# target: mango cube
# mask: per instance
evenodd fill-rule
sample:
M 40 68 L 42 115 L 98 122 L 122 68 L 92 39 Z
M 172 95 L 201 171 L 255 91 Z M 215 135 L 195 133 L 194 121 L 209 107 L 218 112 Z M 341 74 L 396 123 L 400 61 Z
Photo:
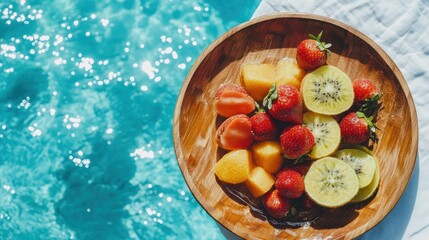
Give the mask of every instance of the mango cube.
M 275 74 L 275 66 L 271 64 L 250 64 L 243 66 L 241 71 L 242 75 L 243 84 L 246 90 L 252 98 L 253 97 L 256 101 L 262 101 L 267 94 L 271 86 L 276 83 Z
M 244 149 L 234 150 L 227 153 L 216 163 L 214 171 L 215 171 L 215 174 L 221 181 L 232 184 L 236 184 L 245 182 L 248 178 L 252 165 L 252 160 L 251 151 Z
M 263 167 L 255 167 L 250 173 L 248 180 L 246 181 L 246 185 L 254 197 L 259 197 L 265 194 L 266 193 L 271 189 L 275 182 L 275 180 L 273 176 L 262 168 Z
M 294 86 L 299 90 L 300 90 L 301 82 L 305 74 L 305 71 L 297 65 L 296 60 L 287 58 L 285 59 L 280 60 L 276 66 L 275 75 L 276 80 L 276 84 L 279 85 L 285 84 Z
M 252 146 L 253 157 L 256 165 L 260 166 L 265 169 L 268 173 L 273 174 L 277 173 L 283 165 L 284 160 L 281 154 L 282 154 L 280 143 L 276 141 L 266 141 L 262 142 L 256 143 Z

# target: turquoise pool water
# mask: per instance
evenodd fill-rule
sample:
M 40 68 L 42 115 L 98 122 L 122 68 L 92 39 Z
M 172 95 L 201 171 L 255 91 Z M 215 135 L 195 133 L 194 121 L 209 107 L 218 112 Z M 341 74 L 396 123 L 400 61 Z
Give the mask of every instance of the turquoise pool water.
M 260 0 L 182 0 L 120 0 L 112 1 L 62 0 L 17 0 L 0 2 L 0 239 L 224 239 L 216 224 L 197 203 L 188 189 L 177 165 L 172 142 L 172 120 L 175 101 L 186 73 L 204 48 L 228 29 L 250 18 Z

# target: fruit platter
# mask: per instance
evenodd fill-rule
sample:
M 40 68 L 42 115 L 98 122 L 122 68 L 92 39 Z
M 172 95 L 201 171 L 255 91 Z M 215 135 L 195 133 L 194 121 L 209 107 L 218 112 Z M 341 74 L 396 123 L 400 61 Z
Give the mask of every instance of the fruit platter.
M 260 17 L 232 29 L 210 45 L 202 54 L 189 72 L 180 92 L 175 111 L 173 132 L 176 155 L 179 166 L 192 193 L 205 210 L 217 221 L 232 232 L 245 239 L 355 238 L 372 228 L 388 214 L 397 202 L 408 184 L 416 160 L 418 136 L 417 119 L 414 103 L 405 80 L 395 64 L 384 51 L 365 35 L 342 23 L 322 16 L 284 13 Z

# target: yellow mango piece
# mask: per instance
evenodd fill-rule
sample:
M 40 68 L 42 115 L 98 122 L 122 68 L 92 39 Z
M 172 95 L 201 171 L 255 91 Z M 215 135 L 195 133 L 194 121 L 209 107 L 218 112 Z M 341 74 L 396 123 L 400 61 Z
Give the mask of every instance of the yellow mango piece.
M 263 142 L 255 143 L 252 147 L 253 157 L 256 165 L 260 166 L 265 169 L 268 173 L 273 174 L 277 173 L 283 165 L 284 160 L 282 156 L 281 146 L 280 146 L 279 142 L 273 141 L 265 141 Z
M 257 101 L 262 101 L 267 94 L 271 86 L 276 83 L 275 76 L 275 66 L 271 64 L 250 64 L 243 66 L 241 71 L 242 75 L 243 84 L 246 90 L 249 94 L 251 96 Z
M 302 80 L 305 74 L 305 73 L 304 69 L 300 68 L 297 64 L 295 59 L 291 59 L 288 58 L 280 60 L 276 66 L 275 75 L 276 83 L 277 85 L 281 85 L 286 84 L 294 86 L 299 90 L 301 85 Z
M 236 184 L 245 182 L 248 178 L 251 168 L 252 164 L 252 160 L 251 151 L 244 149 L 234 150 L 227 153 L 216 163 L 214 171 L 215 171 L 215 174 L 221 181 L 232 184 Z
M 255 167 L 250 173 L 248 180 L 246 181 L 246 185 L 254 197 L 259 197 L 265 194 L 266 193 L 271 189 L 275 182 L 275 180 L 273 176 L 262 168 L 263 167 Z

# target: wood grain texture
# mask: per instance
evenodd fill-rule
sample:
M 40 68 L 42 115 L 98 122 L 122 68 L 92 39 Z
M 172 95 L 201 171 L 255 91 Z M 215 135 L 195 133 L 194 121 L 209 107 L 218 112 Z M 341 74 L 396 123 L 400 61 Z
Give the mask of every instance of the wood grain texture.
M 235 27 L 211 44 L 196 61 L 185 80 L 178 98 L 174 116 L 174 142 L 177 160 L 186 182 L 197 200 L 210 215 L 229 230 L 246 239 L 294 239 L 309 238 L 352 239 L 371 229 L 387 215 L 395 205 L 404 191 L 410 179 L 416 160 L 418 140 L 418 129 L 416 112 L 413 100 L 406 82 L 397 66 L 383 50 L 364 34 L 340 22 L 323 17 L 312 15 L 280 13 L 261 17 Z M 307 38 L 308 33 L 316 34 L 324 30 L 324 41 L 333 43 L 332 53 L 328 60 L 328 64 L 336 66 L 346 72 L 351 78 L 362 77 L 370 78 L 382 91 L 383 108 L 379 113 L 377 121 L 379 141 L 374 147 L 374 151 L 380 162 L 381 180 L 376 196 L 361 204 L 348 205 L 338 209 L 317 212 L 319 218 L 309 226 L 299 227 L 281 227 L 268 221 L 258 210 L 258 202 L 250 197 L 243 186 L 228 186 L 216 180 L 213 169 L 216 162 L 224 152 L 217 145 L 215 141 L 216 128 L 223 119 L 216 115 L 213 104 L 216 89 L 224 82 L 240 82 L 240 65 L 248 63 L 275 63 L 284 57 L 295 57 L 296 47 L 301 40 Z

